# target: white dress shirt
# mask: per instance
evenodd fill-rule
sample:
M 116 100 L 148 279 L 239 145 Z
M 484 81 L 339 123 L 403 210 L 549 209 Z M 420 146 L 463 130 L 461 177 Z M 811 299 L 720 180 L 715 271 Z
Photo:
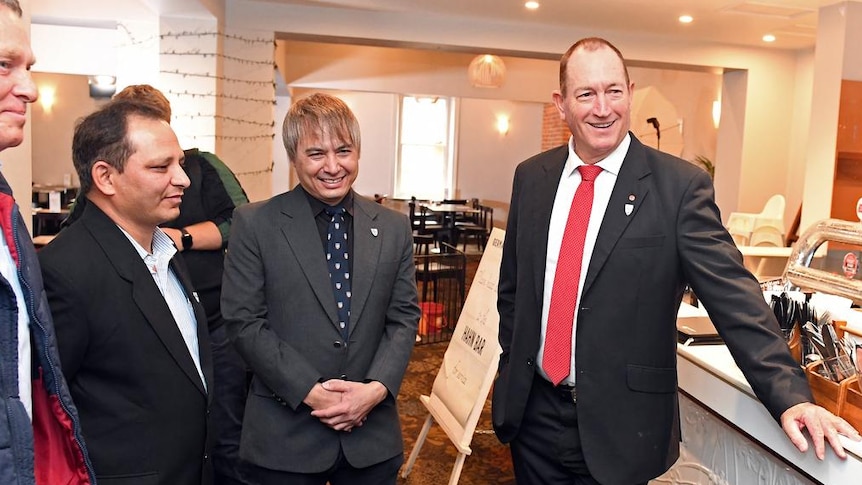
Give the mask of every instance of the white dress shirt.
M 205 390 L 207 387 L 200 363 L 199 346 L 197 335 L 197 322 L 192 305 L 180 281 L 169 265 L 177 250 L 172 241 L 161 229 L 156 228 L 153 234 L 152 246 L 153 250 L 152 254 L 148 253 L 129 233 L 120 228 L 133 245 L 150 271 L 158 288 L 163 296 L 171 312 L 201 379 Z
M 31 345 L 29 327 L 30 320 L 20 283 L 18 277 L 17 267 L 11 255 L 10 249 L 7 244 L 5 238 L 0 235 L 0 272 L 13 289 L 16 298 L 18 318 L 17 317 L 18 379 L 19 397 L 24 405 L 28 415 L 32 421 Z
M 568 142 L 569 154 L 556 193 L 550 221 L 544 275 L 544 289 L 542 302 L 541 339 L 537 361 L 541 375 L 548 379 L 543 369 L 544 347 L 552 290 L 563 236 L 573 198 L 581 180 L 580 172 L 576 169 L 585 164 L 574 151 L 572 136 Z M 600 226 L 622 164 L 630 144 L 630 137 L 628 133 L 618 147 L 604 159 L 595 164 L 603 169 L 594 182 L 594 198 L 584 244 L 583 256 L 577 296 L 579 303 L 581 294 Z M 569 376 L 560 383 L 574 386 L 575 345 L 578 313 L 575 309 L 572 336 L 572 351 Z

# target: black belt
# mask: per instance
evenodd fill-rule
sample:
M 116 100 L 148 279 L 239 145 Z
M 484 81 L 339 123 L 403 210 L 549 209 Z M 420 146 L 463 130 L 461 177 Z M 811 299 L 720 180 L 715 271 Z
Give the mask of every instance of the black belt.
M 564 401 L 572 403 L 577 403 L 577 398 L 576 387 L 574 386 L 562 384 L 554 386 L 554 385 L 541 376 L 537 374 L 535 379 L 543 385 L 552 390 L 552 392 L 556 394 Z
M 554 387 L 554 389 L 560 396 L 563 400 L 575 403 L 577 402 L 577 394 L 575 386 L 565 385 L 561 384 Z

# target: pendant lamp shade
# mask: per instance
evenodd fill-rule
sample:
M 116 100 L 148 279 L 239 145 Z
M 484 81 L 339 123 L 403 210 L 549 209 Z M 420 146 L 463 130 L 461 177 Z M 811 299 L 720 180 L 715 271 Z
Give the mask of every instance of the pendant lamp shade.
M 468 74 L 470 82 L 474 87 L 489 88 L 496 88 L 501 87 L 505 80 L 506 68 L 504 62 L 500 57 L 493 55 L 479 55 L 472 60 L 468 69 Z

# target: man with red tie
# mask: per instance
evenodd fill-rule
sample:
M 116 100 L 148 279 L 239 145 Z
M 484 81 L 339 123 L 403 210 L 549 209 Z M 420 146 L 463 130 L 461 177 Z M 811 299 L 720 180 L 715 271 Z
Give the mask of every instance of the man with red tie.
M 498 302 L 502 354 L 492 402 L 493 423 L 499 440 L 510 444 L 516 478 L 520 484 L 640 484 L 664 473 L 678 458 L 680 437 L 676 360 L 676 316 L 686 284 L 694 289 L 756 394 L 801 452 L 810 446 L 801 430 L 806 429 L 819 459 L 824 457 L 826 441 L 840 458 L 846 456 L 837 434 L 860 440 L 859 434 L 842 419 L 815 405 L 803 372 L 792 358 L 775 319 L 762 297 L 757 280 L 743 267 L 741 255 L 722 224 L 709 174 L 688 162 L 642 145 L 629 131 L 633 88 L 620 51 L 604 39 L 588 38 L 576 42 L 561 59 L 560 89 L 553 94 L 554 103 L 572 133 L 569 143 L 523 161 L 516 170 L 500 274 Z

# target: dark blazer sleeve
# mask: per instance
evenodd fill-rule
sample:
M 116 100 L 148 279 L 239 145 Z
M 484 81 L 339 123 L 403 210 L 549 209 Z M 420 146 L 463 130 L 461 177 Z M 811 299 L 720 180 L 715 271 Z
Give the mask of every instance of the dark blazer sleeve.
M 774 317 L 762 295 L 758 282 L 744 267 L 741 256 L 721 222 L 714 200 L 713 186 L 706 172 L 701 171 L 691 179 L 678 214 L 678 246 L 681 263 L 687 279 L 705 307 L 734 358 L 760 400 L 777 421 L 786 409 L 801 402 L 813 401 L 807 382 L 800 367 L 791 357 Z
M 397 396 L 415 341 L 415 337 L 420 316 L 415 278 L 415 267 L 412 242 L 412 231 L 408 220 L 405 215 L 401 224 L 392 227 L 393 232 L 397 229 L 400 251 L 397 255 L 394 278 L 389 303 L 385 309 L 383 334 L 366 377 L 366 381 L 378 381 L 385 385 L 392 396 Z
M 265 231 L 268 222 L 261 220 L 260 215 L 266 203 L 252 203 L 235 210 L 229 249 L 226 256 L 222 290 L 222 313 L 227 323 L 230 336 L 240 353 L 255 373 L 279 399 L 283 399 L 295 410 L 311 389 L 323 376 L 294 348 L 273 330 L 269 320 L 270 316 L 267 299 L 267 263 L 264 259 L 262 244 L 269 243 L 261 239 L 279 237 L 277 231 Z

